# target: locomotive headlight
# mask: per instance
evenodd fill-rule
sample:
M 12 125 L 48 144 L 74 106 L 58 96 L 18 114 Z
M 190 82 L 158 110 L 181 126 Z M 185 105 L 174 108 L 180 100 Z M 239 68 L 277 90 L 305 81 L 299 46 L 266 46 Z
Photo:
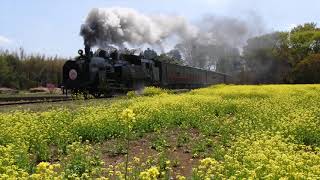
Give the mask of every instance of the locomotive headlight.
M 75 69 L 71 69 L 69 72 L 69 77 L 71 80 L 75 80 L 77 78 L 78 74 L 76 70 Z

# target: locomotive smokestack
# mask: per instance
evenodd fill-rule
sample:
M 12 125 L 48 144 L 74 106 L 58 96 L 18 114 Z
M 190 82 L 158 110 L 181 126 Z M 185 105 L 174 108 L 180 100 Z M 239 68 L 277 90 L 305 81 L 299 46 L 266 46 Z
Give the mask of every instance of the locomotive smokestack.
M 85 54 L 88 58 L 90 55 L 91 48 L 88 42 L 86 40 L 84 44 L 85 46 Z

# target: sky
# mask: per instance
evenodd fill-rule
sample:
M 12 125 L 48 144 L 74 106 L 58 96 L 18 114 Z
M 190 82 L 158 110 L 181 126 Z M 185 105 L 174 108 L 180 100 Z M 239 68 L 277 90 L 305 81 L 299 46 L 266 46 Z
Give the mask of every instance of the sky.
M 78 49 L 83 48 L 83 38 L 79 35 L 80 27 L 90 10 L 97 7 L 105 8 L 112 7 L 123 7 L 132 8 L 140 12 L 147 14 L 167 14 L 180 15 L 185 17 L 192 22 L 195 22 L 205 15 L 211 14 L 221 16 L 225 16 L 244 19 L 251 15 L 255 15 L 260 17 L 268 32 L 275 31 L 283 31 L 288 30 L 298 24 L 302 24 L 308 22 L 315 22 L 320 25 L 320 0 L 216 0 L 57 0 L 53 1 L 45 0 L 30 0 L 26 1 L 16 0 L 1 0 L 0 5 L 0 49 L 16 50 L 20 47 L 24 48 L 27 53 L 40 54 L 51 56 L 57 55 L 61 57 L 72 57 L 76 55 Z

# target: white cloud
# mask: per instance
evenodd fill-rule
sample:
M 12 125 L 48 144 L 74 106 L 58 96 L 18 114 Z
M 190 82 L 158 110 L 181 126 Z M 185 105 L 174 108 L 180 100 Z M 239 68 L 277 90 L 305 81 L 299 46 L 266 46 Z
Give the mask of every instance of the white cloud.
M 13 43 L 12 42 L 11 40 L 6 37 L 0 35 L 0 45 L 9 44 Z

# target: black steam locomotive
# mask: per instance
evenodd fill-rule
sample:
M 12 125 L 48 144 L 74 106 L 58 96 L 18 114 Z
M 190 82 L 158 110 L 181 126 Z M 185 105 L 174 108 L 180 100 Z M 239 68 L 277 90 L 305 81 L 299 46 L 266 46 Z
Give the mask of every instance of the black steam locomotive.
M 93 54 L 89 47 L 86 45 L 84 54 L 82 50 L 78 50 L 79 56 L 73 60 L 68 60 L 63 67 L 63 88 L 66 93 L 69 89 L 73 93 L 79 93 L 90 94 L 95 97 L 99 97 L 102 95 L 109 96 L 116 92 L 126 92 L 132 90 L 137 90 L 145 86 L 153 86 L 171 89 L 190 89 L 203 87 L 214 84 L 228 83 L 230 79 L 228 75 L 196 68 L 172 64 L 144 58 L 144 56 L 138 56 L 130 54 L 119 53 L 115 50 L 110 53 L 104 50 L 98 50 Z

